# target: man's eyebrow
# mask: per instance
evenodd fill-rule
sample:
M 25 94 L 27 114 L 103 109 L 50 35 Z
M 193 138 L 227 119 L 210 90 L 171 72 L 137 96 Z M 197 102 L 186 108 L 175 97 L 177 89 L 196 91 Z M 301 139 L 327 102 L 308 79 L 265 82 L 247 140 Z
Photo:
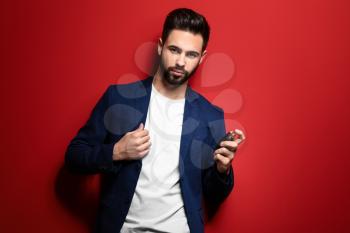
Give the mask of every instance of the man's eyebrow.
M 200 55 L 200 53 L 194 50 L 189 50 L 191 51 L 186 51 L 187 55 L 189 53 L 194 54 L 198 56 Z M 182 51 L 182 49 L 174 45 L 169 45 L 166 47 L 171 48 L 178 49 L 176 50 Z
M 171 48 L 172 48 L 182 51 L 182 49 L 174 45 L 170 45 L 166 47 Z

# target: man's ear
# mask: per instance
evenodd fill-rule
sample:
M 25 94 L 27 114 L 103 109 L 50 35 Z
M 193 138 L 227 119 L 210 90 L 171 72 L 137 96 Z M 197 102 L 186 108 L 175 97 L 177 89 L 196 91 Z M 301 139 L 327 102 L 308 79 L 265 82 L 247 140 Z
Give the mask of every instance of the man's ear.
M 160 56 L 162 51 L 163 45 L 162 39 L 160 38 L 159 37 L 157 49 L 158 51 L 158 55 Z
M 202 53 L 199 63 L 200 64 L 201 64 L 203 60 L 206 56 L 207 52 L 207 50 L 204 50 Z

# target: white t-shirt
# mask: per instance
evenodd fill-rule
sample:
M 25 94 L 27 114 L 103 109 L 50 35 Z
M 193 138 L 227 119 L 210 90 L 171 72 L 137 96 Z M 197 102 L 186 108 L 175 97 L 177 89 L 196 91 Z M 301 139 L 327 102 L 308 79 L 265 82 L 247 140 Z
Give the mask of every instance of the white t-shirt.
M 142 159 L 142 167 L 130 208 L 120 233 L 143 232 L 167 232 L 186 233 L 190 232 L 185 214 L 183 201 L 180 188 L 179 157 L 181 133 L 182 129 L 185 98 L 176 100 L 168 98 L 159 93 L 152 83 L 152 89 L 147 116 L 145 124 L 145 128 L 149 130 L 151 143 L 152 143 L 149 153 Z

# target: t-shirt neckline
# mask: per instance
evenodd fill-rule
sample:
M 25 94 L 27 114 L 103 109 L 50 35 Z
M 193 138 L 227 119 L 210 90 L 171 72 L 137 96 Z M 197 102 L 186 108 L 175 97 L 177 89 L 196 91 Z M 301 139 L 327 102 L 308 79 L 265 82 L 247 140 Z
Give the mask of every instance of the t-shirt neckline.
M 176 102 L 182 102 L 186 99 L 185 98 L 177 99 L 172 99 L 168 97 L 165 96 L 159 92 L 156 88 L 152 82 L 152 91 L 154 91 L 155 92 L 157 96 L 159 96 L 165 100 L 167 101 Z

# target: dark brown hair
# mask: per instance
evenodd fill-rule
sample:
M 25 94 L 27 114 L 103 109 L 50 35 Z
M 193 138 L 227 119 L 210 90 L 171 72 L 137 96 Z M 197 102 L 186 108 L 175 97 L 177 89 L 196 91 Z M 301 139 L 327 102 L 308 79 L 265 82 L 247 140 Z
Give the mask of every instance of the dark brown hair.
M 203 41 L 202 52 L 206 49 L 209 38 L 210 32 L 210 28 L 204 16 L 190 9 L 186 8 L 179 8 L 170 12 L 167 16 L 163 26 L 162 39 L 163 43 L 164 43 L 173 29 L 177 29 L 191 32 L 195 34 L 201 34 Z

